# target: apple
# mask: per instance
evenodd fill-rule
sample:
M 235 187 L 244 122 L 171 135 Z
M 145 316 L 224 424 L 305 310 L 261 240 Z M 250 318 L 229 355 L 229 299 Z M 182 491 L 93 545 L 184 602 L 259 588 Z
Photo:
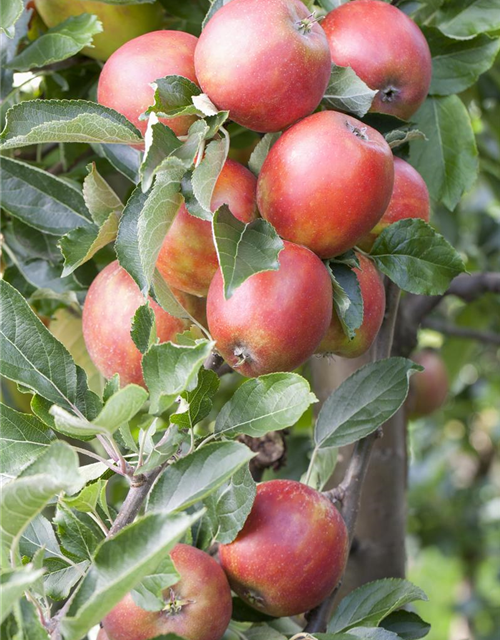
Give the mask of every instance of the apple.
M 331 63 L 326 36 L 305 5 L 298 0 L 233 0 L 215 13 L 202 32 L 195 53 L 196 74 L 203 90 L 220 110 L 229 110 L 232 121 L 254 131 L 265 132 L 279 131 L 312 112 L 322 99 L 330 77 Z
M 177 289 L 199 296 L 206 296 L 211 281 L 218 266 L 218 259 L 213 240 L 211 223 L 191 215 L 182 204 L 165 238 L 158 258 L 157 267 L 168 284 Z M 232 160 L 227 160 L 216 183 L 211 202 L 213 212 L 225 203 L 236 218 L 245 223 L 249 223 L 257 217 L 256 198 L 256 178 L 246 167 Z
M 245 376 L 252 377 L 279 371 L 290 371 L 301 365 L 312 355 L 324 336 L 330 323 L 332 314 L 332 289 L 329 274 L 320 259 L 307 249 L 286 241 L 279 255 L 279 270 L 254 274 L 241 284 L 229 299 L 225 299 L 222 272 L 218 269 L 211 283 L 207 299 L 207 317 L 210 333 L 217 344 L 217 348 L 228 364 Z
M 97 93 L 98 102 L 119 112 L 135 125 L 144 134 L 147 127 L 147 120 L 139 120 L 139 116 L 154 102 L 154 90 L 151 83 L 168 75 L 180 75 L 196 83 L 196 77 L 194 67 L 194 52 L 197 40 L 195 36 L 179 31 L 164 30 L 151 32 L 129 41 L 118 49 L 104 65 L 99 78 Z M 172 129 L 176 135 L 185 135 L 196 116 L 179 116 L 171 118 L 159 118 L 162 122 Z
M 410 412 L 413 417 L 420 417 L 427 416 L 433 413 L 443 406 L 446 400 L 449 389 L 449 384 L 447 372 L 444 362 L 438 353 L 432 349 L 425 349 L 412 356 L 412 360 L 418 364 L 424 367 L 424 371 L 415 373 L 410 380 L 410 387 L 409 404 Z
M 131 595 L 127 595 L 102 621 L 103 627 L 110 640 L 146 640 L 170 634 L 175 634 L 187 640 L 220 640 L 224 634 L 230 621 L 232 612 L 232 599 L 229 585 L 225 575 L 219 564 L 208 554 L 194 547 L 184 544 L 177 544 L 169 554 L 180 576 L 179 582 L 164 591 L 165 607 L 162 611 L 147 611 L 135 604 Z
M 141 365 L 142 355 L 135 345 L 130 335 L 133 317 L 138 307 L 146 302 L 133 278 L 115 261 L 105 267 L 93 281 L 88 291 L 83 309 L 83 335 L 88 352 L 94 364 L 104 377 L 109 378 L 116 373 L 120 373 L 120 381 L 123 386 L 130 383 L 144 385 Z M 151 299 L 148 299 L 155 314 L 157 335 L 160 342 L 174 340 L 176 335 L 188 328 L 188 323 L 170 315 Z M 175 292 L 184 306 L 190 305 L 185 294 Z
M 35 5 L 38 12 L 47 26 L 51 28 L 70 17 L 87 13 L 96 15 L 102 23 L 103 32 L 93 37 L 93 47 L 87 47 L 82 50 L 87 56 L 100 60 L 107 60 L 111 54 L 128 41 L 141 35 L 161 27 L 163 20 L 163 11 L 160 3 L 146 4 L 115 5 L 92 0 L 35 0 Z
M 382 0 L 357 0 L 341 5 L 330 12 L 321 24 L 328 38 L 332 60 L 335 64 L 344 67 L 351 67 L 356 73 L 370 88 L 378 91 L 373 100 L 371 111 L 385 113 L 407 121 L 416 112 L 427 96 L 431 82 L 432 68 L 431 54 L 426 39 L 417 25 L 403 11 Z
M 267 156 L 259 176 L 257 190 L 257 203 L 262 216 L 272 224 L 283 238 L 306 246 L 322 258 L 329 258 L 340 254 L 351 248 L 375 226 L 387 208 L 392 193 L 394 173 L 392 152 L 382 135 L 374 129 L 347 115 L 333 111 L 324 111 L 307 117 L 287 130 L 274 145 Z
M 340 513 L 326 497 L 306 485 L 290 480 L 272 480 L 258 485 L 255 501 L 243 528 L 232 543 L 219 546 L 219 557 L 232 589 L 248 604 L 266 614 L 278 617 L 298 615 L 315 607 L 327 597 L 339 582 L 343 574 L 347 559 L 349 546 L 347 529 Z
M 394 184 L 393 191 L 389 205 L 383 216 L 374 228 L 362 239 L 357 243 L 360 248 L 366 251 L 370 251 L 376 239 L 385 228 L 393 223 L 406 218 L 419 218 L 429 223 L 430 215 L 430 202 L 429 193 L 425 182 L 421 176 L 410 164 L 395 156 L 394 161 Z
M 356 330 L 354 338 L 350 340 L 344 332 L 337 314 L 333 311 L 331 323 L 326 335 L 317 349 L 317 353 L 329 353 L 348 358 L 355 358 L 361 356 L 371 347 L 380 329 L 385 313 L 385 289 L 381 277 L 372 261 L 356 252 L 361 267 L 354 269 L 358 279 L 364 308 L 362 325 Z
M 104 629 L 102 628 L 101 628 L 98 633 L 96 639 L 97 640 L 109 640 L 109 638 Z

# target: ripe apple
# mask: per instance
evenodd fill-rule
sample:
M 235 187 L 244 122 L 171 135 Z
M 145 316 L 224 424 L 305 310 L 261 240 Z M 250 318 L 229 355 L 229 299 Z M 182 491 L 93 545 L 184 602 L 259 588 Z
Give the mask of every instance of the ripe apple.
M 424 371 L 415 373 L 410 380 L 410 385 L 409 406 L 411 414 L 415 417 L 420 417 L 427 416 L 435 412 L 445 403 L 449 389 L 449 385 L 447 371 L 444 362 L 440 356 L 435 350 L 429 349 L 425 349 L 412 356 L 412 360 L 425 368 Z
M 165 607 L 162 611 L 146 611 L 134 603 L 132 596 L 128 594 L 104 619 L 102 624 L 110 640 L 148 640 L 161 635 L 175 634 L 187 640 L 220 640 L 227 628 L 232 614 L 232 603 L 230 587 L 222 569 L 212 557 L 200 550 L 185 544 L 179 544 L 169 553 L 180 576 L 179 582 L 164 591 Z
M 343 574 L 348 554 L 348 533 L 341 515 L 328 499 L 313 489 L 301 483 L 289 480 L 274 480 L 258 485 L 255 501 L 243 528 L 232 543 L 218 546 L 220 561 L 233 590 L 251 606 L 267 614 L 279 617 L 296 615 L 312 609 L 325 599 L 338 583 Z
M 135 312 L 145 301 L 137 285 L 128 273 L 115 261 L 104 268 L 90 285 L 83 309 L 83 335 L 88 352 L 94 364 L 104 377 L 109 378 L 116 373 L 120 374 L 121 385 L 132 383 L 144 385 L 141 365 L 142 355 L 135 345 L 130 335 L 131 325 Z M 157 336 L 160 342 L 172 341 L 177 334 L 188 328 L 188 322 L 171 316 L 151 299 L 150 303 L 155 313 Z M 188 305 L 186 294 L 177 291 L 181 304 Z
M 98 633 L 96 639 L 97 640 L 109 640 L 109 638 L 104 629 L 102 628 L 101 628 Z
M 357 243 L 359 247 L 366 251 L 370 251 L 376 239 L 385 228 L 393 223 L 406 218 L 420 218 L 429 223 L 430 215 L 430 202 L 429 193 L 425 182 L 421 176 L 410 164 L 395 156 L 394 161 L 394 186 L 389 206 L 378 223 L 366 236 Z
M 332 315 L 332 289 L 329 275 L 321 260 L 306 248 L 285 241 L 285 247 L 279 255 L 280 269 L 251 275 L 226 301 L 224 296 L 222 272 L 218 269 L 211 283 L 207 300 L 207 315 L 209 330 L 217 344 L 217 348 L 228 364 L 245 376 L 252 377 L 279 371 L 290 371 L 298 367 L 312 355 L 327 331 Z
M 378 271 L 371 260 L 357 253 L 360 264 L 359 268 L 354 269 L 359 282 L 364 308 L 362 325 L 356 330 L 354 338 L 350 340 L 345 334 L 335 310 L 332 315 L 332 320 L 326 335 L 317 349 L 317 353 L 331 353 L 348 358 L 355 358 L 364 354 L 372 345 L 380 329 L 385 314 L 385 289 Z
M 230 110 L 231 119 L 241 125 L 259 132 L 279 131 L 315 110 L 323 96 L 331 73 L 331 62 L 326 37 L 321 27 L 311 16 L 310 10 L 299 0 L 233 0 L 214 14 L 201 34 L 195 53 L 196 74 L 203 90 L 221 110 Z
M 105 64 L 100 74 L 97 93 L 98 103 L 114 109 L 122 114 L 144 134 L 147 127 L 147 120 L 140 121 L 139 117 L 154 101 L 154 90 L 149 84 L 170 74 L 183 76 L 196 83 L 196 77 L 194 67 L 194 52 L 197 40 L 195 36 L 179 31 L 164 30 L 151 32 L 129 41 L 118 49 Z M 172 129 L 176 135 L 185 135 L 196 116 L 180 116 L 172 118 L 159 118 L 162 122 Z
M 324 111 L 307 117 L 286 131 L 272 147 L 264 163 L 258 179 L 257 196 L 258 207 L 263 217 L 273 224 L 283 238 L 304 245 L 323 258 L 336 256 L 351 248 L 378 223 L 389 203 L 393 187 L 393 155 L 383 136 L 374 129 L 347 115 L 333 111 Z
M 172 287 L 199 296 L 206 296 L 211 281 L 219 264 L 213 240 L 211 223 L 191 215 L 182 204 L 165 238 L 158 258 L 157 267 L 164 278 Z M 222 205 L 227 204 L 234 216 L 244 223 L 250 222 L 257 217 L 256 198 L 256 178 L 246 167 L 232 160 L 227 160 L 216 183 L 211 202 L 213 212 Z
M 380 0 L 356 0 L 339 6 L 328 14 L 322 24 L 328 39 L 333 63 L 343 67 L 351 67 L 356 73 L 371 89 L 378 90 L 372 104 L 371 110 L 392 115 L 405 120 L 409 119 L 417 110 L 426 98 L 430 86 L 432 70 L 431 54 L 426 40 L 419 28 L 404 12 L 388 3 Z
M 102 23 L 103 32 L 93 37 L 93 47 L 87 47 L 82 50 L 87 56 L 100 60 L 107 60 L 113 52 L 130 40 L 161 27 L 163 20 L 163 13 L 160 3 L 148 4 L 113 5 L 103 2 L 91 0 L 35 0 L 35 5 L 38 12 L 47 26 L 51 28 L 70 17 L 87 13 L 96 15 Z

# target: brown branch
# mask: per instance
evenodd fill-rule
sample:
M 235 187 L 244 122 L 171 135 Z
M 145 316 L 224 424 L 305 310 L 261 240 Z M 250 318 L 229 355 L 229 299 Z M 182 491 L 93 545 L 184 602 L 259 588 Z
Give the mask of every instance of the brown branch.
M 467 339 L 471 339 L 488 344 L 500 345 L 500 334 L 492 332 L 476 330 L 466 327 L 458 326 L 448 322 L 438 319 L 428 318 L 423 320 L 422 325 L 424 328 L 428 328 L 450 336 Z

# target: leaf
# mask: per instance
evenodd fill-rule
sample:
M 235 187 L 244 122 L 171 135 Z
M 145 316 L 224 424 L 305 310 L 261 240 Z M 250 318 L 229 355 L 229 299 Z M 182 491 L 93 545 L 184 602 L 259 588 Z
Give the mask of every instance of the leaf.
M 7 112 L 5 129 L 0 135 L 0 149 L 7 149 L 52 142 L 65 142 L 131 144 L 137 144 L 143 141 L 138 129 L 123 116 L 114 110 L 93 102 L 82 100 L 34 100 L 18 103 Z
M 25 638 L 31 640 L 49 640 L 49 635 L 47 629 L 41 623 L 39 614 L 33 603 L 22 597 L 17 608 L 15 617 L 20 629 L 20 633 L 16 636 L 16 640 L 20 638 Z M 6 637 L 4 640 L 8 640 Z
M 229 139 L 225 137 L 219 140 L 214 140 L 208 144 L 203 159 L 197 167 L 193 171 L 191 179 L 191 184 L 194 196 L 197 202 L 208 215 L 208 219 L 212 218 L 211 211 L 211 201 L 215 186 L 226 161 L 229 149 Z M 188 206 L 188 210 L 192 213 L 191 209 Z
M 211 0 L 209 9 L 202 23 L 202 28 L 203 30 L 208 22 L 218 10 L 230 2 L 232 0 Z
M 231 437 L 241 434 L 245 434 L 254 437 L 259 437 L 271 431 L 275 431 L 289 427 L 296 423 L 309 406 L 318 400 L 310 390 L 309 383 L 299 375 L 294 373 L 274 373 L 247 380 L 239 387 L 228 402 L 223 406 L 217 417 L 215 425 L 215 433 Z
M 403 640 L 418 640 L 426 636 L 431 629 L 431 625 L 424 621 L 415 613 L 403 610 L 398 610 L 390 614 L 380 623 L 382 627 L 394 633 Z
M 45 233 L 56 235 L 62 235 L 77 227 L 92 225 L 81 193 L 67 182 L 59 178 L 26 163 L 2 156 L 2 170 L 0 174 L 0 185 L 2 193 L 2 208 L 8 213 L 28 225 Z
M 162 611 L 165 607 L 165 600 L 163 597 L 163 591 L 167 588 L 175 584 L 179 581 L 180 577 L 169 555 L 162 560 L 160 564 L 153 573 L 145 577 L 131 592 L 132 597 L 136 605 L 147 611 Z
M 423 370 L 420 366 L 405 358 L 395 357 L 364 365 L 342 383 L 326 400 L 321 409 L 316 422 L 314 437 L 317 447 L 338 447 L 353 443 L 371 433 L 386 422 L 402 405 L 408 393 L 409 377 L 412 372 Z
M 87 168 L 89 173 L 85 178 L 83 184 L 83 196 L 87 207 L 95 224 L 99 227 L 106 223 L 110 214 L 114 213 L 118 215 L 123 211 L 123 205 L 120 199 L 110 186 L 98 172 L 95 163 L 91 163 Z
M 411 140 L 409 161 L 425 180 L 433 200 L 441 202 L 450 210 L 454 209 L 463 195 L 475 182 L 478 170 L 477 148 L 469 114 L 458 96 L 429 97 L 412 118 L 415 125 L 426 136 L 427 141 Z
M 224 283 L 224 294 L 226 299 L 230 298 L 238 287 L 247 279 L 253 275 L 266 271 L 277 271 L 279 267 L 279 254 L 284 247 L 283 241 L 279 237 L 272 225 L 265 220 L 259 219 L 245 225 L 233 216 L 227 206 L 223 205 L 215 213 L 213 219 L 213 228 L 214 240 Z
M 64 558 L 61 553 L 54 531 L 50 522 L 45 517 L 40 514 L 31 520 L 23 532 L 20 539 L 19 548 L 21 555 L 31 559 L 35 554 L 43 550 L 46 557 L 55 557 Z
M 43 574 L 43 570 L 35 570 L 30 565 L 16 570 L 3 571 L 0 575 L 0 599 L 2 606 L 0 616 L 0 623 L 4 621 L 16 603 L 22 596 L 25 591 L 35 582 L 40 579 Z
M 202 420 L 209 415 L 213 405 L 213 399 L 220 385 L 220 379 L 214 371 L 201 368 L 198 375 L 198 382 L 195 389 L 191 391 L 186 391 L 181 394 L 184 404 L 188 406 L 185 411 L 176 413 L 170 416 L 170 421 L 175 424 L 179 425 L 180 428 L 191 429 Z
M 378 269 L 396 283 L 401 289 L 415 294 L 430 295 L 439 295 L 444 293 L 455 276 L 465 271 L 465 266 L 460 256 L 445 238 L 432 229 L 427 223 L 419 219 L 404 219 L 386 227 L 375 241 L 370 257 L 373 258 Z
M 182 76 L 176 75 L 171 75 L 158 79 L 152 85 L 154 89 L 154 104 L 147 109 L 142 119 L 154 112 L 159 117 L 169 118 L 180 115 L 197 114 L 198 112 L 192 101 L 193 96 L 201 95 L 202 91 L 198 86 L 188 79 Z
M 499 37 L 491 38 L 484 34 L 470 40 L 452 40 L 444 36 L 436 29 L 426 29 L 425 35 L 431 50 L 432 60 L 432 78 L 430 90 L 431 94 L 447 95 L 462 92 L 478 81 L 479 76 L 491 68 L 500 49 L 500 41 Z
M 44 575 L 44 587 L 47 596 L 54 600 L 60 600 L 67 599 L 73 587 L 83 578 L 90 563 L 89 561 L 84 561 L 73 563 L 56 558 L 48 558 L 45 562 L 44 567 L 46 571 Z
M 92 559 L 99 544 L 104 539 L 104 534 L 87 514 L 81 513 L 69 508 L 61 501 L 59 501 L 54 522 L 57 526 L 57 532 L 66 556 L 77 562 L 85 562 Z M 61 568 L 60 563 L 57 568 Z
M 123 175 L 136 185 L 139 181 L 139 169 L 142 159 L 142 154 L 139 150 L 127 145 L 113 144 L 107 144 L 91 143 L 92 149 L 101 157 L 107 159 L 112 166 Z
M 79 482 L 78 469 L 78 457 L 68 444 L 61 442 L 55 442 L 14 480 L 3 485 L 0 498 L 1 532 L 1 544 L 2 552 L 1 567 L 9 566 L 9 552 L 15 556 L 20 537 L 23 531 L 32 519 L 39 514 L 53 496 L 62 490 L 72 491 Z
M 384 579 L 366 584 L 358 588 L 342 599 L 337 608 L 328 626 L 328 632 L 338 632 L 347 630 L 357 626 L 376 626 L 388 615 L 395 610 L 416 600 L 427 600 L 425 593 L 413 584 L 403 579 Z
M 72 358 L 64 346 L 56 340 L 34 313 L 18 291 L 4 281 L 0 281 L 0 299 L 2 310 L 0 330 L 1 373 L 6 377 L 19 383 L 55 403 L 59 404 L 67 410 L 78 412 L 92 419 L 100 409 L 100 399 L 88 389 L 86 376 L 82 369 L 76 366 Z
M 342 67 L 332 64 L 332 70 L 329 82 L 322 100 L 322 103 L 326 108 L 351 113 L 359 117 L 363 117 L 369 111 L 377 91 L 369 88 L 357 75 L 351 67 Z
M 195 389 L 200 368 L 213 349 L 214 343 L 206 340 L 198 340 L 194 346 L 180 346 L 169 342 L 151 346 L 143 358 L 142 364 L 145 381 L 151 395 L 150 413 L 160 413 L 167 409 L 182 392 Z
M 39 419 L 32 415 L 18 412 L 0 402 L 0 411 L 2 428 L 0 438 L 0 473 L 3 480 L 15 477 L 49 447 L 55 436 Z
M 301 481 L 307 484 L 318 491 L 322 491 L 332 475 L 335 468 L 338 456 L 338 447 L 323 447 L 315 450 L 314 458 L 311 459 L 311 470 L 301 478 Z
M 66 616 L 61 621 L 61 630 L 65 640 L 79 640 L 95 625 L 133 588 L 146 576 L 152 573 L 171 548 L 177 543 L 188 529 L 200 515 L 167 515 L 163 513 L 149 513 L 123 529 L 111 538 L 103 542 L 97 552 L 90 568 L 81 584 L 75 593 Z
M 173 316 L 178 318 L 189 319 L 196 323 L 187 310 L 182 307 L 182 306 L 171 290 L 159 271 L 156 268 L 153 277 L 153 289 L 155 301 L 168 313 Z
M 139 172 L 142 183 L 142 189 L 144 193 L 151 187 L 156 170 L 161 163 L 177 149 L 181 146 L 181 142 L 169 127 L 159 122 L 154 112 L 150 116 L 145 137 L 145 151 Z
M 149 498 L 148 509 L 153 510 L 158 509 L 169 512 L 182 510 L 203 500 L 225 482 L 252 458 L 256 455 L 244 445 L 236 442 L 222 442 L 209 444 L 182 458 L 176 463 L 170 466 L 167 473 L 161 475 L 153 488 Z
M 264 135 L 253 150 L 248 163 L 249 169 L 257 176 L 258 176 L 265 160 L 271 148 L 281 135 L 281 131 L 276 133 L 268 133 Z
M 197 120 L 189 127 L 187 138 L 173 153 L 173 155 L 181 160 L 186 168 L 190 168 L 198 155 L 202 150 L 201 144 L 207 137 L 209 133 L 209 126 L 205 120 Z
M 13 38 L 14 34 L 14 26 L 23 13 L 24 6 L 22 0 L 5 0 L 1 3 L 0 12 L 0 31 L 3 31 L 9 38 Z
M 78 53 L 83 48 L 92 44 L 93 36 L 103 31 L 102 24 L 96 16 L 85 13 L 81 15 L 74 16 L 67 19 L 48 30 L 25 48 L 6 66 L 19 71 L 26 71 L 64 60 Z
M 384 136 L 391 149 L 393 149 L 403 145 L 413 140 L 427 140 L 426 136 L 420 131 L 416 129 L 397 129 L 391 131 Z
M 100 228 L 93 224 L 91 227 L 81 227 L 70 232 L 61 238 L 60 243 L 60 248 L 64 258 L 64 266 L 61 277 L 66 277 L 74 272 L 76 269 L 89 260 L 102 248 L 111 242 L 115 240 L 118 228 L 119 216 L 115 213 L 111 213 L 107 219 Z
M 62 501 L 71 508 L 84 513 L 91 513 L 96 511 L 98 502 L 102 488 L 107 482 L 100 480 L 99 481 L 86 485 L 79 493 L 73 496 L 63 498 Z
M 466 39 L 471 38 L 478 34 L 486 32 L 492 32 L 500 29 L 500 0 L 455 0 L 454 2 L 445 4 L 436 17 L 434 22 L 441 32 L 449 37 L 457 39 Z
M 143 355 L 156 340 L 155 314 L 149 303 L 147 303 L 137 308 L 132 321 L 131 336 L 136 346 Z
M 334 309 L 340 321 L 344 332 L 350 339 L 354 338 L 356 330 L 360 327 L 363 321 L 364 311 L 363 296 L 362 298 L 358 277 L 354 270 L 349 267 L 345 264 L 341 264 L 330 261 L 328 264 L 328 268 L 333 284 L 333 295 Z
M 147 292 L 149 288 L 147 280 L 145 276 L 141 261 L 140 250 L 138 242 L 138 222 L 141 215 L 142 211 L 146 204 L 151 191 L 144 194 L 139 186 L 134 189 L 126 204 L 120 220 L 115 247 L 115 249 L 119 263 L 131 276 L 142 291 Z

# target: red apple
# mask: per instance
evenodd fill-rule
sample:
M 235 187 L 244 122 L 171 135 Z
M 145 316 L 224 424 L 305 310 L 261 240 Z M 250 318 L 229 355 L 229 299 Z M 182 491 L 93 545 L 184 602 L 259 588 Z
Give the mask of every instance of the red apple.
M 449 389 L 449 385 L 447 371 L 444 362 L 438 353 L 431 349 L 425 349 L 420 352 L 412 356 L 412 360 L 424 367 L 424 371 L 415 373 L 410 380 L 410 388 L 409 405 L 411 413 L 414 417 L 421 417 L 429 415 L 435 412 L 445 403 Z
M 116 373 L 120 374 L 121 385 L 132 383 L 144 385 L 141 365 L 142 355 L 135 345 L 130 335 L 131 325 L 135 312 L 145 301 L 137 285 L 128 273 L 115 260 L 102 270 L 91 284 L 83 308 L 83 335 L 88 352 L 94 364 L 104 377 L 109 378 Z M 187 322 L 171 316 L 151 299 L 150 303 L 155 313 L 157 334 L 160 343 L 173 340 L 177 334 L 188 328 Z M 178 292 L 179 297 L 186 295 Z
M 179 582 L 164 591 L 165 609 L 161 611 L 147 611 L 136 605 L 129 593 L 103 620 L 103 626 L 110 640 L 148 640 L 161 635 L 175 634 L 187 640 L 220 640 L 227 628 L 232 614 L 232 602 L 229 584 L 220 566 L 212 557 L 196 548 L 185 544 L 179 544 L 169 553 L 180 576 Z
M 104 65 L 99 78 L 97 97 L 100 104 L 112 108 L 122 114 L 144 134 L 147 127 L 147 120 L 140 121 L 139 117 L 154 101 L 154 90 L 149 84 L 160 78 L 170 75 L 181 75 L 196 83 L 194 64 L 194 54 L 197 38 L 184 32 L 164 30 L 149 33 L 129 41 L 118 49 Z M 176 135 L 185 135 L 195 116 L 180 116 L 172 118 L 163 118 L 159 120 L 172 129 Z
M 400 158 L 394 157 L 394 184 L 393 191 L 388 208 L 376 226 L 362 239 L 356 244 L 365 251 L 370 251 L 376 239 L 385 228 L 393 223 L 406 218 L 420 218 L 429 223 L 430 215 L 430 202 L 429 193 L 425 182 L 418 172 L 409 164 Z
M 334 310 L 331 323 L 326 335 L 317 349 L 317 353 L 331 353 L 348 358 L 355 358 L 364 354 L 371 346 L 376 338 L 382 323 L 385 311 L 385 290 L 380 276 L 372 261 L 361 254 L 357 254 L 361 267 L 354 269 L 358 277 L 364 308 L 363 320 L 361 326 L 356 330 L 354 338 L 350 340 L 343 331 L 339 318 Z
M 352 247 L 378 223 L 389 203 L 393 187 L 393 155 L 383 136 L 374 129 L 347 115 L 332 111 L 324 111 L 305 118 L 283 134 L 271 149 L 264 163 L 258 180 L 257 199 L 259 209 L 263 217 L 273 224 L 283 238 L 306 246 L 323 258 L 339 255 Z
M 201 34 L 195 53 L 196 74 L 203 90 L 221 110 L 230 110 L 231 119 L 241 125 L 259 132 L 279 131 L 315 110 L 323 96 L 331 73 L 331 62 L 326 38 L 322 29 L 312 17 L 309 9 L 299 0 L 233 0 L 216 12 Z
M 356 0 L 341 5 L 329 13 L 322 24 L 328 39 L 333 63 L 343 67 L 351 67 L 362 80 L 371 88 L 378 91 L 373 101 L 371 110 L 392 115 L 405 120 L 409 119 L 417 110 L 426 98 L 430 86 L 432 70 L 431 54 L 427 42 L 418 26 L 403 11 L 382 0 Z
M 217 348 L 226 361 L 244 376 L 253 377 L 268 373 L 293 370 L 303 363 L 312 355 L 327 331 L 332 315 L 332 291 L 330 277 L 321 260 L 306 248 L 285 241 L 285 247 L 279 255 L 279 270 L 255 274 L 249 278 L 226 300 L 224 296 L 222 273 L 218 269 L 210 286 L 207 301 L 207 315 L 209 330 L 217 344 Z
M 102 628 L 101 628 L 98 633 L 96 639 L 97 640 L 109 640 L 109 638 L 104 629 Z
M 174 288 L 199 296 L 206 296 L 211 281 L 219 265 L 213 239 L 211 222 L 190 215 L 183 204 L 164 240 L 158 259 L 157 266 L 164 279 Z M 222 205 L 227 204 L 234 216 L 244 223 L 250 222 L 257 217 L 256 200 L 256 177 L 246 168 L 233 160 L 227 160 L 215 186 L 210 207 L 214 211 Z
M 219 547 L 220 561 L 233 590 L 251 606 L 267 614 L 279 617 L 296 615 L 314 608 L 328 596 L 341 579 L 348 556 L 348 534 L 342 516 L 328 499 L 313 489 L 301 483 L 289 480 L 273 480 L 259 485 L 252 510 L 243 528 L 233 542 Z

